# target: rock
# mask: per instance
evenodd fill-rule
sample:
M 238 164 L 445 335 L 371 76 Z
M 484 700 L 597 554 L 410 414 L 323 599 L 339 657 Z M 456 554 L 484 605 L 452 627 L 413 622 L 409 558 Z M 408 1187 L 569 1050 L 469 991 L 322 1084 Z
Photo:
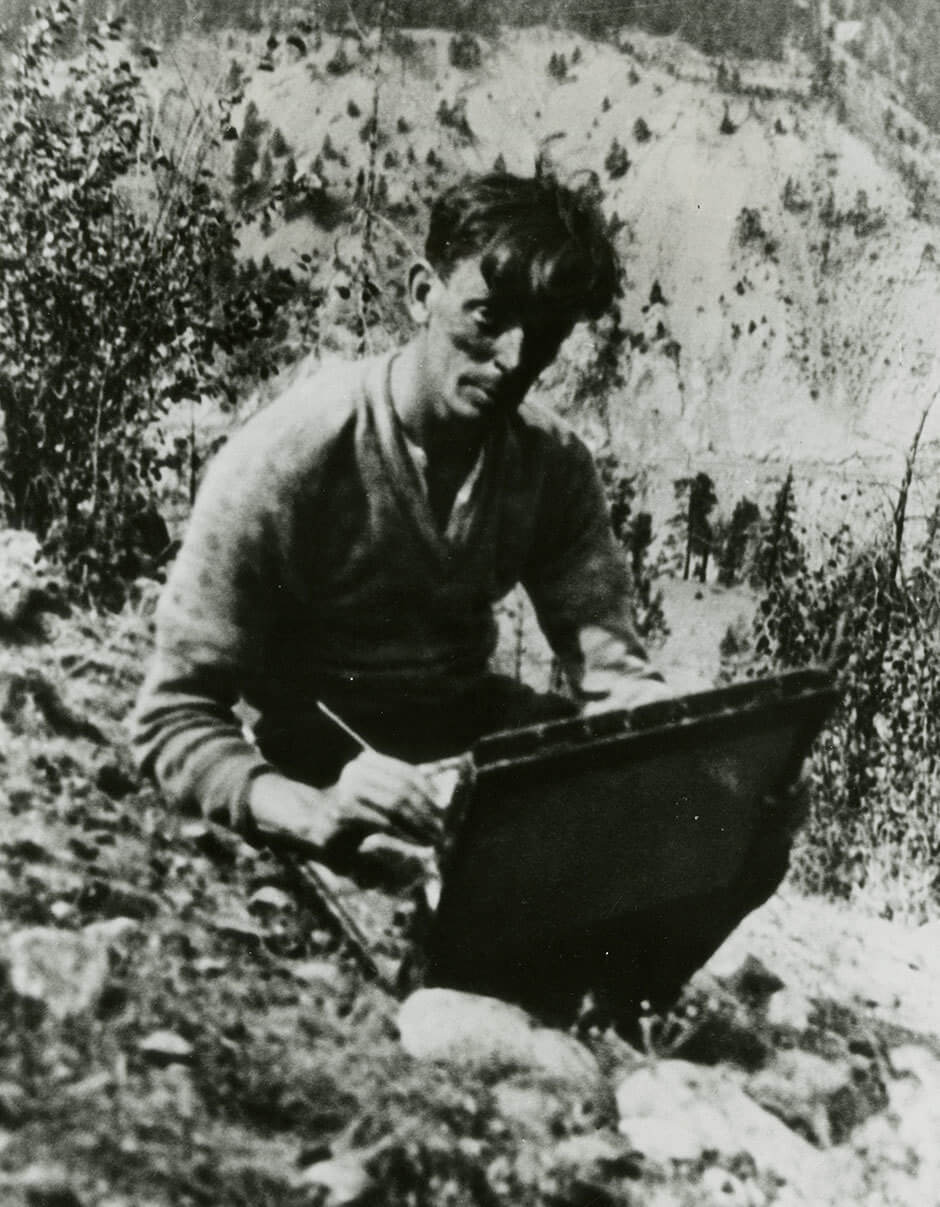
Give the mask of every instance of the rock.
M 767 1005 L 765 1019 L 770 1026 L 794 1030 L 802 1033 L 808 1029 L 814 1008 L 813 1002 L 798 990 L 785 987 L 772 995 Z
M 493 1100 L 499 1120 L 523 1143 L 546 1150 L 556 1149 L 559 1135 L 589 1129 L 593 1137 L 597 1128 L 608 1126 L 615 1122 L 616 1114 L 609 1088 L 600 1085 L 592 1095 L 573 1093 L 566 1083 L 548 1079 L 534 1069 L 507 1075 L 492 1086 Z M 570 1154 L 574 1162 L 576 1153 Z
M 138 1043 L 138 1049 L 149 1062 L 158 1065 L 166 1065 L 175 1062 L 187 1062 L 192 1059 L 193 1051 L 192 1045 L 177 1033 L 166 1030 L 157 1030 Z
M 250 909 L 262 914 L 282 912 L 293 908 L 295 902 L 286 892 L 272 885 L 263 885 L 250 896 L 248 904 Z
M 247 912 L 234 911 L 221 915 L 213 920 L 212 924 L 219 933 L 242 941 L 252 946 L 257 946 L 265 938 L 265 932 Z
M 530 1075 L 516 1075 L 501 1080 L 492 1088 L 493 1100 L 499 1117 L 519 1139 L 525 1142 L 534 1141 L 537 1146 L 551 1146 L 555 1140 L 568 1106 L 567 1098 L 558 1092 L 557 1087 L 534 1083 Z
M 376 1187 L 373 1180 L 367 1172 L 362 1158 L 353 1151 L 330 1159 L 318 1162 L 305 1170 L 298 1181 L 300 1185 L 322 1188 L 326 1193 L 319 1201 L 319 1207 L 351 1207 L 375 1193 Z
M 418 990 L 407 999 L 399 1011 L 398 1024 L 403 1048 L 416 1059 L 441 1061 L 476 1071 L 524 1069 L 535 1070 L 545 1077 L 568 1083 L 575 1092 L 595 1096 L 603 1080 L 597 1061 L 581 1043 L 564 1033 L 539 1026 L 521 1009 L 498 999 L 454 990 L 433 988 Z
M 61 584 L 55 577 L 48 563 L 42 556 L 38 539 L 33 533 L 21 530 L 8 529 L 0 531 L 0 640 L 19 641 L 41 638 L 44 634 L 42 620 L 43 613 L 51 611 L 61 614 L 65 613 L 64 594 Z
M 81 1201 L 70 1185 L 70 1177 L 65 1166 L 55 1163 L 37 1162 L 2 1180 L 0 1185 L 20 1191 L 25 1197 L 25 1201 L 28 1207 L 81 1207 Z
M 93 1009 L 105 988 L 109 972 L 107 945 L 99 938 L 85 933 L 41 927 L 35 927 L 17 932 L 9 939 L 8 950 L 10 985 L 19 996 L 43 1002 L 53 1017 L 61 1019 Z
M 830 1115 L 845 1109 L 847 1099 L 854 1095 L 852 1067 L 845 1061 L 831 1062 L 811 1053 L 798 1050 L 784 1050 L 777 1053 L 772 1063 L 749 1078 L 746 1092 L 765 1109 L 784 1121 L 789 1127 L 821 1146 L 828 1147 L 834 1138 Z
M 341 969 L 335 964 L 328 960 L 311 960 L 291 965 L 290 970 L 293 976 L 307 986 L 320 992 L 337 992 L 343 987 L 345 979 Z
M 606 1133 L 598 1131 L 567 1137 L 556 1144 L 554 1151 L 555 1160 L 558 1165 L 569 1166 L 582 1172 L 587 1176 L 609 1178 L 640 1177 L 640 1165 L 635 1154 L 624 1137 L 616 1133 Z
M 749 1098 L 728 1070 L 696 1066 L 680 1060 L 664 1060 L 628 1075 L 615 1090 L 621 1131 L 636 1150 L 655 1162 L 682 1160 L 693 1161 L 710 1151 L 727 1156 L 747 1151 L 759 1167 L 769 1170 L 786 1180 L 801 1180 L 815 1186 L 822 1175 L 821 1157 L 813 1147 Z
M 140 931 L 140 923 L 135 919 L 123 915 L 87 924 L 83 929 L 83 933 L 110 948 L 120 944 L 124 940 Z

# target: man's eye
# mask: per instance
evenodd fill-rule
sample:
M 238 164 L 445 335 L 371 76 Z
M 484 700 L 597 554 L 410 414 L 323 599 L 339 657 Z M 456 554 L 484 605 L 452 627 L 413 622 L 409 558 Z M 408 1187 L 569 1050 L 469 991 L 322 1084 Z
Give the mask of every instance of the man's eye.
M 494 309 L 487 305 L 480 305 L 473 309 L 472 314 L 475 324 L 480 331 L 490 333 L 496 331 L 498 324 L 498 317 Z

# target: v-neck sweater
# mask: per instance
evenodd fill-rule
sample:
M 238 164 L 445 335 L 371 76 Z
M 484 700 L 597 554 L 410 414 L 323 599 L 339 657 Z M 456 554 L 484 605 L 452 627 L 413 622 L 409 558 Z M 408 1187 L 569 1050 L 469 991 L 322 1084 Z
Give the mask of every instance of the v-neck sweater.
M 232 435 L 205 475 L 181 549 L 157 607 L 155 655 L 137 705 L 133 736 L 142 767 L 153 771 L 170 799 L 200 805 L 208 815 L 243 825 L 251 779 L 269 766 L 245 736 L 231 708 L 240 697 L 269 720 L 298 718 L 323 699 L 342 714 L 360 698 L 392 708 L 403 693 L 429 701 L 449 699 L 454 686 L 485 673 L 497 639 L 493 605 L 519 582 L 531 597 L 541 626 L 556 651 L 572 655 L 579 627 L 616 618 L 618 631 L 628 629 L 628 579 L 624 557 L 611 535 L 604 498 L 589 449 L 561 419 L 528 402 L 492 427 L 466 496 L 462 521 L 441 533 L 388 394 L 389 355 L 350 364 L 334 364 L 297 383 Z

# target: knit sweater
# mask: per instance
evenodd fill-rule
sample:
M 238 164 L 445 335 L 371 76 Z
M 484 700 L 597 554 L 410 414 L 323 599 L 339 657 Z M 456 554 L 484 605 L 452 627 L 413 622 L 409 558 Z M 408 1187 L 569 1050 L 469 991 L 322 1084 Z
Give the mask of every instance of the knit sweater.
M 253 777 L 269 768 L 231 710 L 240 697 L 266 717 L 298 717 L 323 698 L 341 713 L 357 699 L 393 703 L 403 693 L 444 700 L 454 684 L 484 673 L 497 641 L 493 605 L 519 582 L 525 587 L 550 644 L 571 665 L 578 664 L 580 627 L 596 624 L 618 634 L 636 661 L 644 656 L 627 617 L 628 579 L 624 559 L 611 534 L 603 493 L 588 449 L 560 419 L 529 403 L 493 427 L 445 533 L 438 527 L 389 398 L 388 356 L 329 367 L 298 383 L 234 434 L 205 474 L 184 541 L 158 605 L 156 651 L 135 711 L 133 736 L 140 763 L 175 801 L 200 805 L 208 815 L 241 827 L 247 820 L 247 797 Z

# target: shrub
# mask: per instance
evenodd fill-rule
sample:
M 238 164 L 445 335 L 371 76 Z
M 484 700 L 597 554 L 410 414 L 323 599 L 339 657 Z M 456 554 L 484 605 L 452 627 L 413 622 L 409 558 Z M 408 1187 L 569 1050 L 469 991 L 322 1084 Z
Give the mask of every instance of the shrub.
M 718 582 L 724 586 L 731 586 L 741 579 L 747 562 L 749 550 L 760 521 L 760 511 L 755 503 L 745 497 L 740 499 L 736 505 L 722 545 L 719 557 Z
M 482 49 L 478 39 L 470 33 L 464 32 L 455 35 L 449 40 L 448 55 L 450 64 L 457 69 L 470 71 L 478 69 L 482 63 Z
M 757 667 L 761 672 L 828 662 L 839 672 L 842 701 L 809 763 L 814 802 L 806 834 L 797 852 L 796 871 L 807 888 L 843 896 L 874 888 L 889 913 L 902 899 L 909 915 L 925 917 L 940 903 L 940 880 L 936 871 L 940 848 L 940 649 L 936 626 L 940 613 L 940 578 L 929 546 L 919 549 L 908 572 L 902 572 L 902 552 L 911 461 L 889 527 L 861 546 L 844 527 L 829 538 L 823 555 L 813 563 L 803 554 L 787 563 L 778 560 L 755 620 Z
M 611 179 L 618 179 L 624 177 L 631 166 L 631 162 L 627 150 L 616 137 L 612 141 L 604 160 L 604 167 Z
M 0 279 L 0 401 L 7 443 L 0 484 L 8 523 L 36 532 L 49 555 L 64 565 L 75 593 L 109 604 L 121 602 L 126 581 L 153 567 L 155 550 L 147 535 L 160 529 L 154 496 L 164 470 L 186 470 L 177 454 L 162 452 L 153 421 L 178 400 L 234 390 L 241 372 L 266 374 L 275 362 L 284 322 L 283 292 L 291 276 L 235 263 L 235 228 L 197 162 L 187 175 L 158 147 L 145 142 L 140 80 L 126 61 L 113 66 L 101 51 L 85 56 L 74 66 L 67 90 L 57 93 L 49 85 L 58 37 L 68 29 L 69 10 L 61 3 L 30 30 L 0 92 L 0 253 L 5 267 Z M 158 202 L 149 213 L 134 207 L 129 198 L 155 189 Z M 191 441 L 188 470 L 194 474 L 195 442 Z
M 463 142 L 474 143 L 476 138 L 468 122 L 466 110 L 466 97 L 460 97 L 451 104 L 442 99 L 439 105 L 436 116 L 439 123 L 443 126 L 454 131 Z
M 633 592 L 634 617 L 638 633 L 648 642 L 664 639 L 670 632 L 663 607 L 663 593 L 655 589 L 654 573 L 648 563 L 648 553 L 653 539 L 652 518 L 648 512 L 632 512 L 636 494 L 635 481 L 636 475 L 630 472 L 608 445 L 595 457 L 606 495 L 612 529 L 618 542 L 624 549 L 629 559 Z
M 559 82 L 564 81 L 568 75 L 568 65 L 566 57 L 563 53 L 553 52 L 548 62 L 547 71 L 549 77 Z

